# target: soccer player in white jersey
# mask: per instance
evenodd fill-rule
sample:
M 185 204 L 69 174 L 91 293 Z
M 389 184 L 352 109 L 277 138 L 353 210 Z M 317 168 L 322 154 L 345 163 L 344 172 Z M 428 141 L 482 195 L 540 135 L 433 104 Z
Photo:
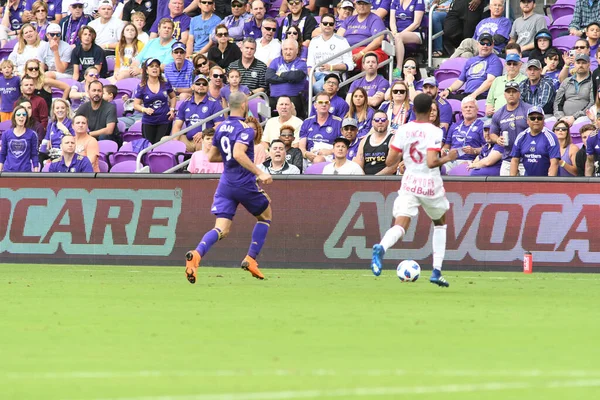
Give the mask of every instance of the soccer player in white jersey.
M 402 126 L 397 131 L 391 143 L 385 165 L 389 166 L 399 163 L 403 158 L 406 169 L 402 179 L 401 186 L 393 206 L 394 225 L 386 232 L 380 243 L 373 246 L 373 251 L 371 267 L 373 274 L 377 276 L 381 275 L 384 253 L 404 236 L 410 224 L 412 218 L 418 215 L 418 207 L 421 206 L 434 223 L 433 242 L 433 273 L 429 282 L 446 288 L 450 285 L 441 274 L 442 263 L 445 255 L 446 243 L 446 228 L 445 215 L 450 206 L 446 197 L 439 167 L 447 162 L 455 160 L 458 155 L 456 148 L 441 158 L 440 153 L 442 145 L 443 133 L 441 129 L 428 122 L 433 98 L 426 94 L 418 94 L 414 100 L 414 109 L 416 113 L 416 120 Z

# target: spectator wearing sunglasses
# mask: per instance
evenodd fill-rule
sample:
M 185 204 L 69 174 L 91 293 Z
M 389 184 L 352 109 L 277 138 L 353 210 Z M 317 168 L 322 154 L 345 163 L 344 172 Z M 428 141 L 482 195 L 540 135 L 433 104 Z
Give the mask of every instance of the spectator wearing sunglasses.
M 26 127 L 30 117 L 26 109 L 22 106 L 17 106 L 11 118 L 11 128 L 4 132 L 1 138 L 0 153 L 0 172 L 39 172 L 40 167 L 38 157 L 38 137 L 35 131 Z
M 534 44 L 535 34 L 541 30 L 547 28 L 546 20 L 543 15 L 535 13 L 535 0 L 520 0 L 520 7 L 523 15 L 515 20 L 512 26 L 510 34 L 510 42 L 515 42 L 521 46 L 522 54 L 523 57 L 528 57 L 530 51 L 534 49 Z
M 298 117 L 303 118 L 305 117 L 304 99 L 303 95 L 307 73 L 307 65 L 302 59 L 298 57 L 298 43 L 292 38 L 284 40 L 282 47 L 282 56 L 276 58 L 272 61 L 267 69 L 265 78 L 270 90 L 270 104 L 272 109 L 275 109 L 277 102 L 277 98 L 282 95 L 287 95 L 294 94 L 290 98 L 295 106 Z
M 487 98 L 487 93 L 495 78 L 502 75 L 503 69 L 502 61 L 493 52 L 494 39 L 489 33 L 485 33 L 480 36 L 479 41 L 480 45 L 478 55 L 469 59 L 464 66 L 458 79 L 440 94 L 442 98 L 447 98 L 462 99 L 468 96 L 478 99 L 483 99 Z M 464 86 L 464 93 L 453 93 Z
M 207 77 L 203 75 L 197 75 L 194 79 L 192 87 L 193 95 L 190 99 L 184 102 L 179 106 L 175 120 L 173 124 L 172 134 L 174 135 L 179 132 L 185 127 L 189 127 L 206 118 L 223 110 L 220 102 L 208 95 L 208 87 L 209 81 Z M 188 152 L 194 152 L 196 149 L 196 144 L 202 141 L 202 136 L 203 126 L 199 126 L 177 138 L 184 143 Z M 220 116 L 215 119 L 209 121 L 204 124 L 204 128 L 213 128 L 216 124 L 223 120 L 223 116 Z
M 77 84 L 72 85 L 69 95 L 73 110 L 77 110 L 78 107 L 83 103 L 89 101 L 88 92 L 88 87 L 91 82 L 99 80 L 99 72 L 95 65 L 87 68 L 83 75 L 84 80 L 81 82 L 77 82 Z
M 47 41 L 42 42 L 38 51 L 38 59 L 43 62 L 47 77 L 55 79 L 63 79 L 72 78 L 73 67 L 70 65 L 73 48 L 66 42 L 61 39 L 61 30 L 59 24 L 51 23 L 46 30 L 46 37 Z
M 256 41 L 256 46 L 257 45 L 255 57 L 267 65 L 269 65 L 271 61 L 281 55 L 281 42 L 275 37 L 277 33 L 277 21 L 273 18 L 268 17 L 264 20 L 261 27 L 262 37 Z
M 238 45 L 230 41 L 229 31 L 226 25 L 222 23 L 216 26 L 215 31 L 216 41 L 217 45 L 209 48 L 207 55 L 208 60 L 215 62 L 220 67 L 225 69 L 234 61 L 240 59 L 241 55 L 241 51 Z
M 590 57 L 586 54 L 577 54 L 575 58 L 575 74 L 562 82 L 560 87 L 556 92 L 556 96 L 554 102 L 554 117 L 560 121 L 566 121 L 570 126 L 589 121 L 585 111 L 594 105 L 596 93 L 593 92 L 592 76 L 590 72 Z
M 397 172 L 398 163 L 387 168 L 386 162 L 391 140 L 394 136 L 394 132 L 389 130 L 389 120 L 387 114 L 382 111 L 376 111 L 373 120 L 373 127 L 369 134 L 362 139 L 359 145 L 357 156 L 352 160 L 364 169 L 365 175 L 393 175 Z
M 330 104 L 329 95 L 325 93 L 319 93 L 316 97 L 316 114 L 304 120 L 300 129 L 300 138 L 299 147 L 306 162 L 306 166 L 320 162 L 333 160 L 333 143 L 336 138 L 340 136 L 342 119 L 330 113 L 329 110 Z
M 529 127 L 518 135 L 511 153 L 511 163 L 510 176 L 517 176 L 520 159 L 522 158 L 525 171 L 525 176 L 557 176 L 558 172 L 559 162 L 561 158 L 559 142 L 557 136 L 550 130 L 544 126 L 544 110 L 540 107 L 534 106 L 529 109 L 527 113 L 527 123 Z
M 61 28 L 61 39 L 68 43 L 73 48 L 80 43 L 79 30 L 88 24 L 92 19 L 92 17 L 84 14 L 84 0 L 73 0 L 63 12 L 67 16 L 61 19 L 59 24 Z M 65 0 L 65 6 L 68 1 Z
M 566 79 L 576 73 L 576 63 L 575 58 L 580 54 L 588 55 L 590 60 L 590 70 L 595 70 L 598 66 L 598 62 L 597 58 L 591 56 L 591 51 L 590 46 L 587 40 L 583 39 L 578 39 L 575 43 L 572 49 L 572 51 L 563 53 L 563 57 L 564 65 L 560 72 L 559 76 L 559 80 L 561 83 Z
M 194 53 L 206 54 L 213 44 L 213 40 L 211 38 L 211 34 L 219 23 L 221 23 L 221 18 L 214 14 L 214 0 L 199 0 L 201 14 L 192 18 L 190 25 L 190 33 L 187 42 L 187 54 L 189 58 Z
M 172 45 L 172 56 L 174 60 L 172 63 L 166 65 L 164 69 L 164 74 L 166 79 L 171 85 L 176 94 L 180 100 L 186 100 L 190 98 L 192 94 L 192 79 L 194 75 L 194 67 L 192 61 L 185 58 L 186 50 L 185 44 L 181 42 L 177 42 Z
M 231 14 L 226 16 L 221 22 L 228 28 L 229 35 L 232 40 L 236 42 L 241 42 L 244 38 L 244 28 L 246 16 L 246 0 L 233 0 L 231 3 Z M 219 15 L 219 11 L 217 7 L 216 15 Z
M 321 34 L 311 40 L 308 50 L 307 64 L 309 73 L 315 66 L 331 56 L 333 54 L 337 54 L 349 48 L 348 41 L 344 38 L 334 34 L 335 17 L 331 14 L 326 14 L 321 17 Z M 339 80 L 341 75 L 348 71 L 353 70 L 355 66 L 350 53 L 344 53 L 328 63 L 322 65 L 314 72 L 313 79 L 313 90 L 317 93 L 323 90 L 327 76 L 332 73 L 336 74 Z
M 488 93 L 486 100 L 486 116 L 491 118 L 498 110 L 506 104 L 505 93 L 506 84 L 513 81 L 518 84 L 526 79 L 528 77 L 520 72 L 522 62 L 518 54 L 508 54 L 506 57 L 506 73 L 496 78 L 493 82 Z
M 302 46 L 308 49 L 312 36 L 313 31 L 319 26 L 309 10 L 305 8 L 302 0 L 288 0 L 288 4 L 290 12 L 283 20 L 281 24 L 281 39 L 282 41 L 288 38 L 288 29 L 292 26 L 296 26 L 302 34 L 299 38 L 294 37 L 293 39 L 301 39 Z

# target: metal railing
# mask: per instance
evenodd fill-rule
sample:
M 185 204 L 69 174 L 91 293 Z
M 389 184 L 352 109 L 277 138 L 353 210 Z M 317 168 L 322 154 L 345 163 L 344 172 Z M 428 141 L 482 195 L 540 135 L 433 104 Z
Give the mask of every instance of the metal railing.
M 389 57 L 388 59 L 378 64 L 378 69 L 393 62 L 395 55 L 394 37 L 392 32 L 389 30 L 384 30 L 344 50 L 329 57 L 313 66 L 309 74 L 308 107 L 308 116 L 310 116 L 312 111 L 313 95 L 313 80 L 315 71 L 319 72 L 318 68 L 323 65 L 328 63 L 333 60 L 355 49 L 371 42 L 378 37 L 385 35 L 389 35 L 392 40 L 390 42 L 383 40 L 381 48 Z M 340 83 L 339 88 L 346 86 L 366 75 L 365 71 L 362 72 Z M 389 68 L 389 81 L 392 81 L 393 68 Z
M 438 6 L 439 5 L 435 4 L 430 7 L 428 14 L 428 60 L 427 64 L 429 69 L 431 69 L 433 65 L 433 59 L 432 55 L 433 51 L 433 40 L 443 36 L 444 33 L 443 30 L 433 35 L 433 13 Z M 509 19 L 510 11 L 510 0 L 506 0 L 505 5 L 505 17 Z M 490 8 L 486 5 L 486 9 Z
M 230 106 L 224 109 L 185 128 L 173 135 L 163 137 L 160 141 L 144 149 L 138 153 L 136 160 L 136 173 L 150 173 L 149 166 L 143 166 L 141 161 L 143 156 L 161 145 L 169 141 L 174 140 L 190 131 L 202 126 L 208 122 L 230 111 Z M 270 118 L 270 114 L 271 112 L 269 104 L 269 98 L 263 91 L 247 97 L 249 101 L 255 98 L 262 97 L 265 101 L 265 103 L 258 103 L 258 109 L 259 114 L 266 118 L 264 119 Z M 178 170 L 188 165 L 191 160 L 187 160 L 163 172 L 165 173 L 170 173 Z M 264 125 L 263 121 L 260 125 Z

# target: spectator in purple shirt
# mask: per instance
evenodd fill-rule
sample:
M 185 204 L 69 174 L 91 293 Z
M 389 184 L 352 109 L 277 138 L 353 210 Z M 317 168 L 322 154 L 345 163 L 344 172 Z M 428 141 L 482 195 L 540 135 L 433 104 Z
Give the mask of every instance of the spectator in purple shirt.
M 191 18 L 183 13 L 184 7 L 184 0 L 169 0 L 168 7 L 170 14 L 163 16 L 170 19 L 174 22 L 173 33 L 173 39 L 184 43 L 188 43 L 188 41 Z M 150 39 L 156 38 L 159 36 L 158 31 L 160 20 L 164 17 L 158 18 L 158 16 L 150 30 Z
M 488 91 L 492 83 L 497 76 L 501 76 L 503 71 L 503 65 L 497 55 L 493 54 L 494 38 L 488 33 L 483 33 L 479 39 L 479 52 L 478 56 L 473 57 L 468 60 L 462 70 L 459 78 L 440 94 L 442 98 L 448 98 L 461 99 L 468 96 L 478 99 L 486 99 Z M 464 93 L 452 93 L 463 87 L 464 84 Z
M 439 97 L 439 91 L 438 84 L 435 77 L 430 77 L 423 80 L 423 92 L 431 96 L 433 100 L 437 100 L 440 119 L 440 128 L 446 133 L 451 123 L 452 123 L 453 115 L 452 107 L 446 100 Z M 416 119 L 416 115 L 412 112 L 411 117 L 414 116 Z
M 262 0 L 254 0 L 251 4 L 251 8 L 252 18 L 251 18 L 245 22 L 243 30 L 243 37 L 247 38 L 251 37 L 257 40 L 262 37 L 262 33 L 261 29 L 263 20 L 264 20 L 266 11 L 265 4 Z
M 346 98 L 347 103 L 350 103 L 351 97 L 350 99 L 351 93 L 355 91 L 359 86 L 366 90 L 369 97 L 368 105 L 374 108 L 378 108 L 381 104 L 383 102 L 385 93 L 389 87 L 389 81 L 381 76 L 377 74 L 377 67 L 379 62 L 377 54 L 373 52 L 370 52 L 365 55 L 362 62 L 366 74 L 364 77 L 353 82 Z
M 340 77 L 335 73 L 331 73 L 326 75 L 324 79 L 323 92 L 327 93 L 330 97 L 330 105 L 329 112 L 334 115 L 343 118 L 349 110 L 349 105 L 345 100 L 338 96 L 338 93 L 340 81 Z M 316 107 L 314 103 L 311 111 L 311 115 L 314 115 L 316 112 Z
M 355 4 L 357 14 L 347 18 L 337 32 L 338 35 L 346 38 L 350 46 L 352 46 L 386 29 L 385 25 L 379 16 L 371 12 L 371 8 L 372 0 L 358 0 Z M 372 51 L 376 53 L 380 61 L 384 61 L 388 58 L 387 54 L 380 48 L 383 40 L 383 36 L 380 36 L 365 46 L 360 46 L 352 51 L 353 57 L 357 70 L 362 70 L 362 62 L 364 55 Z
M 352 92 L 350 105 L 348 113 L 345 116 L 346 119 L 354 119 L 357 123 L 358 132 L 357 135 L 358 139 L 363 137 L 371 130 L 374 111 L 367 103 L 367 94 L 365 88 L 359 87 Z
M 461 102 L 461 109 L 464 120 L 453 124 L 448 131 L 442 149 L 442 153 L 447 153 L 453 149 L 462 149 L 463 153 L 456 160 L 446 164 L 446 170 L 448 171 L 452 168 L 462 163 L 473 161 L 477 155 L 481 153 L 481 149 L 485 142 L 483 134 L 483 121 L 477 118 L 478 107 L 475 98 L 471 97 L 465 97 Z
M 328 94 L 321 92 L 316 97 L 316 103 L 317 113 L 303 121 L 301 126 L 299 148 L 302 152 L 303 158 L 306 159 L 308 164 L 333 160 L 333 142 L 337 137 L 341 136 L 341 131 L 342 119 L 334 115 L 329 112 L 330 101 Z
M 305 110 L 303 96 L 307 74 L 307 63 L 298 57 L 298 42 L 292 38 L 284 40 L 282 47 L 282 56 L 274 59 L 267 68 L 265 79 L 269 85 L 270 91 L 270 104 L 272 109 L 276 109 L 277 98 L 282 95 L 295 94 L 289 97 L 295 106 L 298 117 L 305 118 Z
M 0 71 L 3 75 L 0 75 L 0 122 L 10 120 L 16 99 L 21 95 L 20 84 L 20 78 L 14 74 L 14 64 L 8 60 L 3 60 L 0 64 Z
M 29 117 L 27 110 L 21 106 L 17 106 L 13 113 L 11 120 L 11 128 L 3 132 L 1 139 L 0 156 L 0 172 L 39 172 L 38 147 L 38 138 L 36 132 L 26 127 Z
M 160 60 L 153 58 L 149 58 L 144 64 L 141 81 L 135 92 L 134 109 L 142 113 L 142 133 L 144 137 L 153 144 L 161 140 L 162 137 L 170 134 L 172 126 L 172 121 L 175 116 L 176 96 L 170 84 L 166 82 L 161 73 L 161 65 Z
M 400 78 L 402 66 L 404 61 L 405 49 L 405 44 L 415 44 L 419 45 L 423 43 L 424 38 L 423 33 L 419 31 L 425 12 L 424 0 L 392 0 L 390 11 L 390 29 L 394 34 L 396 49 L 396 67 L 393 72 L 393 77 L 396 79 Z
M 490 121 L 488 118 L 484 123 L 484 138 L 486 142 L 482 147 L 480 153 L 473 162 L 469 163 L 470 176 L 499 176 L 504 152 L 504 147 L 498 144 L 494 144 L 491 140 L 489 132 L 490 130 Z

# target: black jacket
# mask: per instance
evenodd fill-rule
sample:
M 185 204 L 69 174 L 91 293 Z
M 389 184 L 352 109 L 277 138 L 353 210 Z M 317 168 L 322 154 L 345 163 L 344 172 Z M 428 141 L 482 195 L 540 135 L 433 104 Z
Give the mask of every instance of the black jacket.
M 559 63 L 557 69 L 560 70 L 564 67 L 564 61 L 562 57 L 562 51 L 553 46 L 553 42 L 552 37 L 548 29 L 543 29 L 536 33 L 534 40 L 534 49 L 530 52 L 529 56 L 529 60 L 534 59 L 539 60 L 543 67 L 546 65 L 545 62 L 546 53 L 551 49 L 556 50 L 559 56 Z M 549 35 L 550 45 L 545 51 L 541 51 L 538 46 L 537 38 L 543 34 Z

